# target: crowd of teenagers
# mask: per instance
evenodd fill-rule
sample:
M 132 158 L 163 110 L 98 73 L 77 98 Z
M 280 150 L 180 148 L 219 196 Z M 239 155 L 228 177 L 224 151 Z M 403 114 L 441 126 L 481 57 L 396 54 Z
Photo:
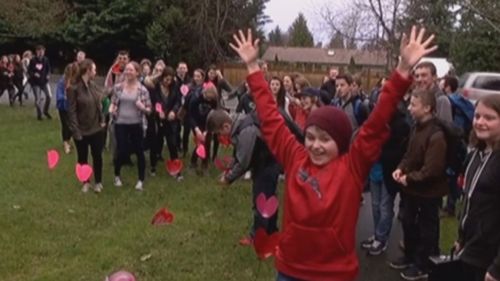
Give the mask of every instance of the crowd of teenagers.
M 253 245 L 257 229 L 264 229 L 269 235 L 280 231 L 279 241 L 274 255 L 279 281 L 310 280 L 354 280 L 358 272 L 355 239 L 356 224 L 365 188 L 370 190 L 374 227 L 372 235 L 359 245 L 372 257 L 387 250 L 397 202 L 403 233 L 401 258 L 389 262 L 389 266 L 400 271 L 404 280 L 420 280 L 429 277 L 432 265 L 429 257 L 439 255 L 440 217 L 445 216 L 459 217 L 458 235 L 453 251 L 460 262 L 460 275 L 465 280 L 500 281 L 500 209 L 496 205 L 500 200 L 500 189 L 497 183 L 500 166 L 500 96 L 484 96 L 473 103 L 457 93 L 458 79 L 451 75 L 437 80 L 436 67 L 431 63 L 418 61 L 437 48 L 433 43 L 434 36 L 427 37 L 424 30 L 413 27 L 410 34 L 401 40 L 399 65 L 390 76 L 382 78 L 368 94 L 363 91 L 361 79 L 332 67 L 320 88 L 312 87 L 303 75 L 294 73 L 280 77 L 271 75 L 265 62 L 257 59 L 259 43 L 253 40 L 251 32 L 235 34 L 231 46 L 246 64 L 249 73 L 246 81 L 233 88 L 216 66 L 194 70 L 191 76 L 187 63 L 179 62 L 175 69 L 160 59 L 154 63 L 147 59 L 132 62 L 128 52 L 120 50 L 106 77 L 104 85 L 95 84 L 96 65 L 81 52 L 66 68 L 56 87 L 57 106 L 61 122 L 64 151 L 70 153 L 73 139 L 79 164 L 87 164 L 89 149 L 92 156 L 95 183 L 85 182 L 81 191 L 102 192 L 103 149 L 109 148 L 113 158 L 115 186 L 122 186 L 121 166 L 132 165 L 131 154 L 136 154 L 138 174 L 135 190 L 143 191 L 146 177 L 145 151 L 149 151 L 149 173 L 155 177 L 158 162 L 163 160 L 163 148 L 166 143 L 170 162 L 189 157 L 189 168 L 204 177 L 210 164 L 216 161 L 220 142 L 233 145 L 233 158 L 227 169 L 217 180 L 222 185 L 229 185 L 247 173 L 252 181 L 253 224 L 248 235 L 240 240 L 241 245 Z M 8 90 L 11 106 L 17 98 L 21 105 L 28 84 L 34 93 L 38 119 L 51 117 L 48 111 L 51 96 L 48 84 L 50 65 L 41 45 L 32 59 L 30 55 L 1 57 L 1 93 Z M 275 197 L 280 176 L 285 178 L 282 229 L 278 230 L 277 212 L 267 217 L 257 211 L 256 203 L 258 196 Z M 206 155 L 200 156 L 190 138 L 205 147 Z M 228 99 L 237 99 L 237 110 L 230 110 L 226 105 Z M 178 182 L 184 180 L 181 170 L 170 175 Z

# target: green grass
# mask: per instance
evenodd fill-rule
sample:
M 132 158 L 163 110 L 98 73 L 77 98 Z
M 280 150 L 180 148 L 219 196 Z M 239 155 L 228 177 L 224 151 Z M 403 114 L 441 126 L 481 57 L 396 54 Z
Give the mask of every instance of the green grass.
M 11 109 L 6 106 L 0 106 L 0 279 L 9 281 L 42 280 L 103 280 L 106 275 L 121 269 L 133 272 L 141 281 L 156 280 L 273 280 L 274 270 L 271 261 L 259 262 L 251 249 L 238 246 L 238 239 L 247 233 L 251 220 L 251 186 L 245 182 L 237 182 L 229 188 L 221 188 L 216 183 L 218 172 L 211 169 L 211 176 L 201 177 L 187 174 L 183 183 L 177 183 L 162 170 L 155 178 L 147 178 L 144 193 L 133 191 L 137 173 L 135 168 L 123 168 L 124 188 L 118 189 L 112 185 L 112 168 L 109 152 L 104 153 L 103 181 L 105 189 L 101 194 L 82 194 L 74 173 L 76 158 L 75 151 L 68 155 L 61 154 L 61 161 L 55 170 L 49 172 L 46 162 L 46 150 L 55 149 L 62 150 L 58 120 L 40 122 L 35 120 L 33 107 Z M 149 224 L 153 215 L 160 207 L 167 207 L 175 216 L 174 224 L 162 227 L 155 227 Z M 149 254 L 152 258 L 141 262 L 141 257 Z
M 258 261 L 252 249 L 240 247 L 237 243 L 239 238 L 247 233 L 251 220 L 251 191 L 249 182 L 237 182 L 228 188 L 221 188 L 216 183 L 218 172 L 214 168 L 206 178 L 186 173 L 184 182 L 178 183 L 161 170 L 155 178 L 147 178 L 144 193 L 133 191 L 137 173 L 135 168 L 125 168 L 122 172 L 124 187 L 119 189 L 112 185 L 113 172 L 109 152 L 104 152 L 104 192 L 98 195 L 92 193 L 82 194 L 74 173 L 76 158 L 74 150 L 70 155 L 61 154 L 61 161 L 55 170 L 48 171 L 45 152 L 49 149 L 62 150 L 59 120 L 39 122 L 35 120 L 33 107 L 17 108 L 0 107 L 0 280 L 14 281 L 39 280 L 55 281 L 80 280 L 102 280 L 112 272 L 123 269 L 135 273 L 139 281 L 168 280 L 274 280 L 275 273 L 271 261 Z M 441 244 L 442 252 L 447 252 L 456 237 L 456 219 L 442 219 Z M 149 224 L 153 215 L 160 207 L 167 207 L 175 216 L 174 224 L 162 227 L 155 227 Z M 141 257 L 150 254 L 152 258 L 141 262 Z

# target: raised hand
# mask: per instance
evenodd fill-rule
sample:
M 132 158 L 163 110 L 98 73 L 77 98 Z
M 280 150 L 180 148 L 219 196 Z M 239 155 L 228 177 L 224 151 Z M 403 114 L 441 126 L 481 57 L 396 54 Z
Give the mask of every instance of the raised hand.
M 238 33 L 233 35 L 233 38 L 236 44 L 230 43 L 230 47 L 237 52 L 240 57 L 247 65 L 249 72 L 251 73 L 259 70 L 257 62 L 259 38 L 253 41 L 252 37 L 252 33 L 250 29 L 248 29 L 246 37 L 243 31 L 239 30 Z
M 425 32 L 425 28 L 418 29 L 417 27 L 413 26 L 409 37 L 404 33 L 401 40 L 400 49 L 400 60 L 397 69 L 403 76 L 408 76 L 413 66 L 419 62 L 421 58 L 437 49 L 437 45 L 431 45 L 434 38 L 434 35 L 429 36 L 424 42 Z

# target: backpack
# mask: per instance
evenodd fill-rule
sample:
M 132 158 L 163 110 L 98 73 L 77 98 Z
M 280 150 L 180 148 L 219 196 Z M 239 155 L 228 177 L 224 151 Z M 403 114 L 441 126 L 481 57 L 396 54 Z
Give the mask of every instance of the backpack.
M 443 121 L 443 120 L 436 118 L 435 123 L 435 132 L 442 131 L 445 137 L 446 142 L 447 146 L 446 153 L 446 165 L 447 169 L 451 170 L 455 174 L 459 174 L 463 169 L 464 163 L 467 156 L 467 144 L 465 141 L 463 130 L 452 122 Z
M 452 109 L 453 123 L 458 127 L 462 129 L 464 134 L 464 138 L 467 140 L 469 135 L 472 128 L 472 124 L 474 115 L 474 111 L 475 109 L 473 104 L 462 96 L 457 94 L 453 94 L 448 96 L 451 104 Z
M 364 101 L 359 96 L 352 101 L 353 105 L 353 108 L 354 116 L 359 127 L 360 126 L 364 123 L 363 122 L 367 119 L 366 113 L 363 108 L 364 104 L 363 106 Z

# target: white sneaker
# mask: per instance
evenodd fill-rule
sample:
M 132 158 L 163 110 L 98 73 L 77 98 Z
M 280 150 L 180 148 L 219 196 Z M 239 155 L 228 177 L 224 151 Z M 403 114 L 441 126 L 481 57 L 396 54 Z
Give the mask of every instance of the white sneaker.
M 66 142 L 63 142 L 64 150 L 65 154 L 69 154 L 71 151 L 71 146 L 68 142 L 64 141 Z
M 88 183 L 84 183 L 84 184 L 81 191 L 84 193 L 87 193 L 91 187 L 91 184 L 87 182 Z
M 136 190 L 139 191 L 143 191 L 143 182 L 139 180 L 136 184 L 135 187 Z
M 251 178 L 251 173 L 252 172 L 248 171 L 244 174 L 244 180 L 250 180 Z
M 95 193 L 99 193 L 103 190 L 103 186 L 102 183 L 98 183 L 97 184 L 96 183 L 94 187 L 94 191 Z
M 121 187 L 123 185 L 121 180 L 120 177 L 116 176 L 114 180 L 114 185 L 117 187 Z
M 176 181 L 179 182 L 183 181 L 184 179 L 184 177 L 180 174 L 179 174 L 175 176 Z

